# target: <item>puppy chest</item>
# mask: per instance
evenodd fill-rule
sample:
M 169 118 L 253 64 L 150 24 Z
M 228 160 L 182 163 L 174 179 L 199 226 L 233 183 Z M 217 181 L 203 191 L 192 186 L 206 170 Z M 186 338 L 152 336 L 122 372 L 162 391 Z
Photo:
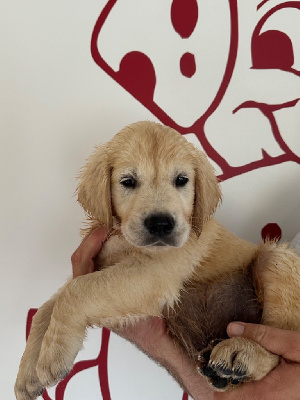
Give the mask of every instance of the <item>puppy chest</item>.
M 234 321 L 242 321 L 246 322 L 257 323 L 261 321 L 262 310 L 257 298 L 254 286 L 249 274 L 240 271 L 212 282 L 189 282 L 181 292 L 180 301 L 173 310 L 169 310 L 165 309 L 164 314 L 169 329 L 171 333 L 187 350 L 192 356 L 207 346 L 211 340 L 216 339 L 227 338 L 226 328 L 229 322 Z

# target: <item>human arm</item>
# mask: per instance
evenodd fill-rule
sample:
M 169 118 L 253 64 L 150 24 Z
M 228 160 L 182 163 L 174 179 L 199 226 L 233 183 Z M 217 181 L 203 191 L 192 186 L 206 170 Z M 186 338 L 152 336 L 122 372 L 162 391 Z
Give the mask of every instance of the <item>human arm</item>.
M 174 340 L 168 335 L 164 321 L 160 318 L 152 317 L 145 320 L 139 321 L 136 325 L 132 325 L 117 332 L 121 336 L 133 343 L 149 357 L 168 371 L 182 388 L 187 393 L 195 400 L 213 400 L 213 391 L 209 386 L 205 378 L 198 373 L 195 366 L 179 346 L 175 344 Z

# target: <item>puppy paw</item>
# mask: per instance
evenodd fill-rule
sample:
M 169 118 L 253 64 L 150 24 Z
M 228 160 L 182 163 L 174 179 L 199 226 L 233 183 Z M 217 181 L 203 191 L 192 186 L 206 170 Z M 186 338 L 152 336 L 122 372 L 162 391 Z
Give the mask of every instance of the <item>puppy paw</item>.
M 37 375 L 43 387 L 49 387 L 53 386 L 66 377 L 72 369 L 74 360 L 75 357 L 71 357 L 67 355 L 65 349 L 59 346 L 50 345 L 47 349 L 42 349 L 38 360 L 36 369 Z
M 36 374 L 35 370 L 30 371 L 30 373 L 28 369 L 26 373 L 23 373 L 21 370 L 19 373 L 14 387 L 16 399 L 19 400 L 33 400 L 42 395 L 44 389 Z
M 199 354 L 198 369 L 201 374 L 207 377 L 212 386 L 217 390 L 222 391 L 229 390 L 243 382 L 261 379 L 277 365 L 279 361 L 279 357 L 268 352 L 255 342 L 240 337 L 238 338 L 233 338 L 220 341 L 214 341 L 205 349 Z

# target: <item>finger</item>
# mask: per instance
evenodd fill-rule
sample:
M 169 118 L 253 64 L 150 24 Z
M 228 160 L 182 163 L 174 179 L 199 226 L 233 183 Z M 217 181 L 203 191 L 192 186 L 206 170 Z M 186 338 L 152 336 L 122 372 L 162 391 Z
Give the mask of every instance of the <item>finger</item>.
M 72 265 L 73 271 L 73 277 L 75 277 L 94 271 L 94 265 L 93 258 L 100 252 L 102 245 L 106 238 L 107 234 L 107 229 L 104 227 L 99 227 L 94 230 L 82 241 L 80 245 L 77 249 L 73 254 L 71 258 Z
M 300 333 L 292 331 L 284 330 L 263 325 L 232 322 L 228 325 L 227 330 L 229 337 L 238 336 L 242 336 L 255 341 L 269 351 L 273 353 L 295 362 L 300 362 Z
M 107 235 L 107 228 L 103 226 L 100 227 L 95 229 L 87 236 L 85 241 L 84 243 L 82 242 L 78 249 L 79 249 L 79 253 L 81 254 L 83 259 L 92 259 L 98 254 L 102 247 L 103 243 L 106 239 Z

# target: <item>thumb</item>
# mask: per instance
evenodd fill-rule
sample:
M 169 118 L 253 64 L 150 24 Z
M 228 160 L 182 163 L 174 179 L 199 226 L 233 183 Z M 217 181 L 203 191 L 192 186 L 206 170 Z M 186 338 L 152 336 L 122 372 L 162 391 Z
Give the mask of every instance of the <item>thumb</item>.
M 264 325 L 243 323 L 241 322 L 233 322 L 228 325 L 227 330 L 228 335 L 231 337 L 241 336 L 252 340 L 258 343 L 267 350 L 275 354 L 279 355 L 288 360 L 296 362 L 300 362 L 300 333 L 276 328 Z

